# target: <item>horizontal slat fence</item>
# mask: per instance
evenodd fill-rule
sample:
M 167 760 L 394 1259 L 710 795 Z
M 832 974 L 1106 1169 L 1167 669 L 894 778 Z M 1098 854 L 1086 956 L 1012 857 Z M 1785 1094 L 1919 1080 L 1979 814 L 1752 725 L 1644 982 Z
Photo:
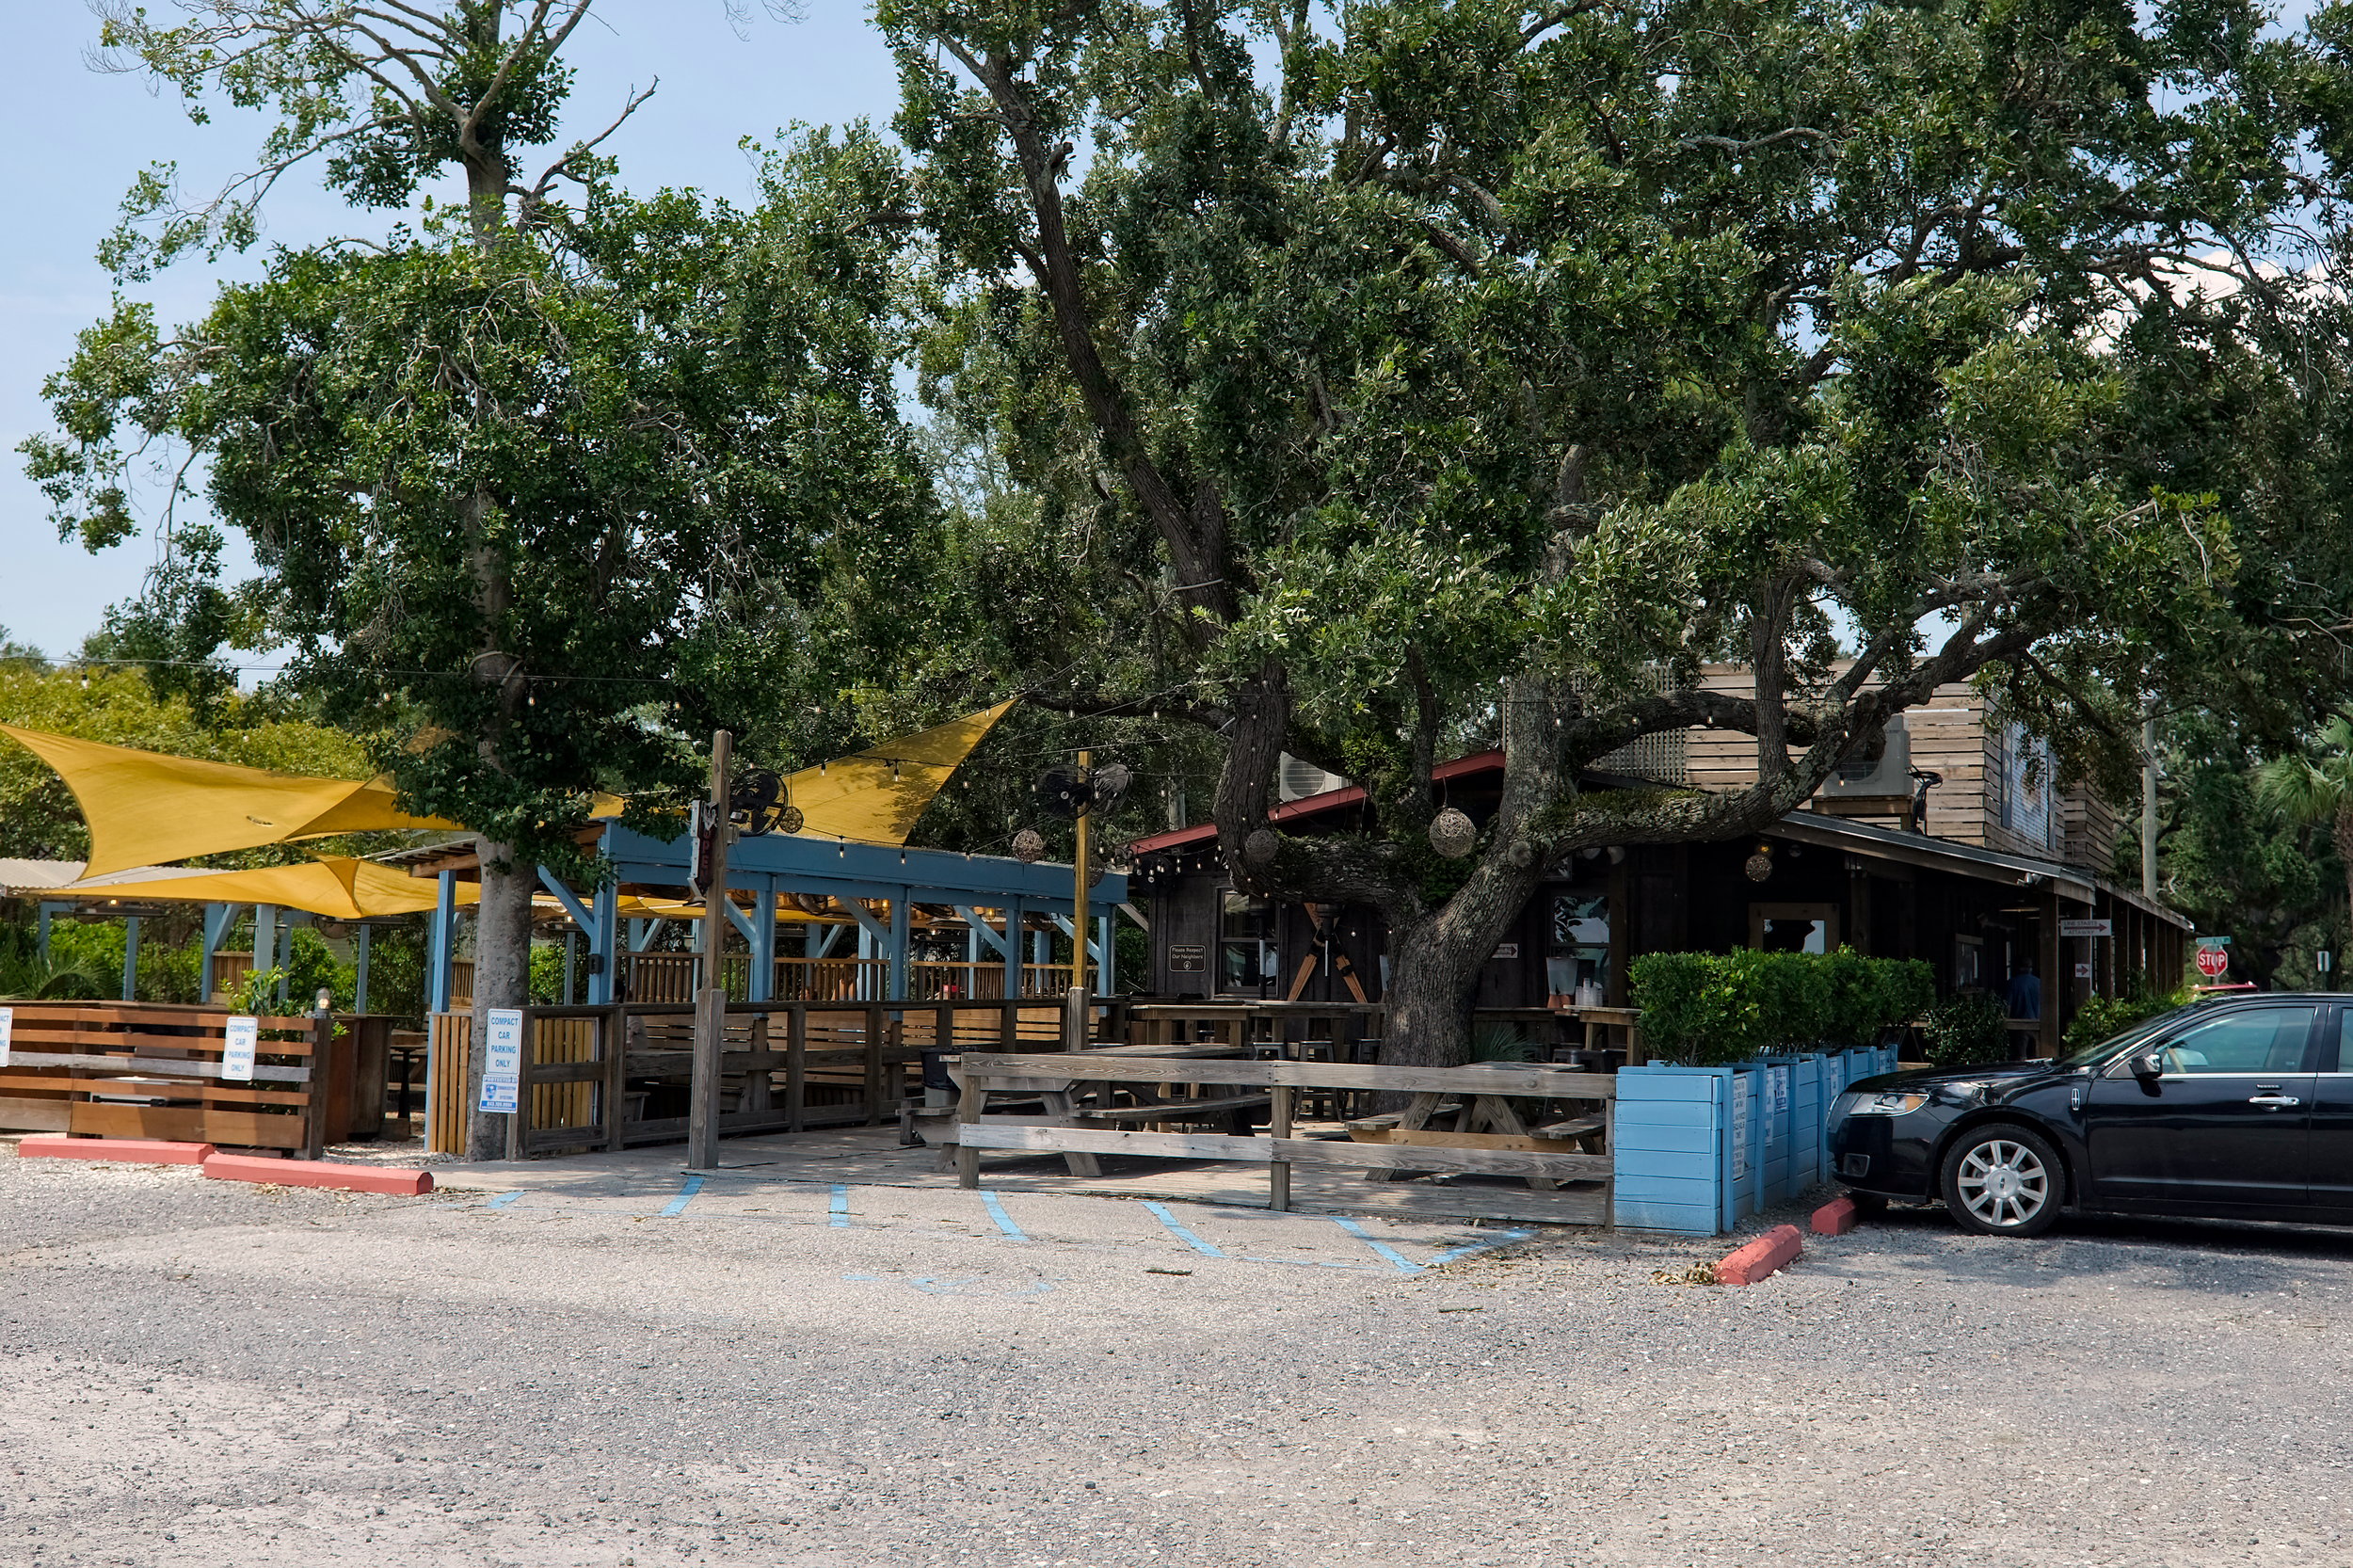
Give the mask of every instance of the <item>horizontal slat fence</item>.
M 722 1134 L 878 1124 L 896 1116 L 903 1101 L 919 1087 L 921 1058 L 928 1051 L 1048 1050 L 1061 1044 L 1062 1007 L 1051 999 L 909 1003 L 808 1002 L 728 1003 L 722 1060 Z M 527 1112 L 509 1119 L 508 1158 L 589 1148 L 610 1149 L 682 1140 L 686 1131 L 684 1091 L 692 1077 L 694 1009 L 684 1005 L 632 1002 L 602 1007 L 523 1008 L 527 1042 L 519 1099 Z M 427 1086 L 429 1151 L 461 1154 L 464 1144 L 472 1016 L 452 1013 L 431 1019 Z M 1098 1006 L 1106 1032 L 1124 1027 L 1118 1003 Z
M 1491 1064 L 1451 1069 L 1304 1061 L 1132 1056 L 1114 1053 L 1062 1052 L 1038 1055 L 1006 1053 L 964 1055 L 949 1064 L 962 1089 L 955 1128 L 959 1185 L 978 1187 L 980 1151 L 988 1150 L 1266 1163 L 1269 1169 L 1271 1208 L 1289 1208 L 1291 1168 L 1298 1164 L 1373 1170 L 1458 1171 L 1554 1182 L 1597 1183 L 1601 1223 L 1614 1224 L 1613 1162 L 1609 1155 L 1500 1147 L 1446 1146 L 1290 1137 L 1292 1096 L 1301 1088 L 1415 1095 L 1424 1106 L 1443 1096 L 1609 1102 L 1616 1097 L 1616 1076 L 1531 1064 Z M 1046 1125 L 1035 1117 L 990 1118 L 984 1114 L 988 1094 L 1103 1086 L 1125 1083 L 1268 1089 L 1272 1113 L 1265 1136 L 1143 1131 L 1117 1128 Z
M 0 1071 L 0 1129 L 183 1141 L 315 1154 L 323 1147 L 324 1118 L 314 1112 L 323 1096 L 350 1093 L 348 1083 L 318 1082 L 320 1066 L 334 1067 L 333 1020 L 301 1016 L 262 1016 L 252 1081 L 223 1080 L 227 1010 L 194 1005 L 15 1002 L 9 1061 Z

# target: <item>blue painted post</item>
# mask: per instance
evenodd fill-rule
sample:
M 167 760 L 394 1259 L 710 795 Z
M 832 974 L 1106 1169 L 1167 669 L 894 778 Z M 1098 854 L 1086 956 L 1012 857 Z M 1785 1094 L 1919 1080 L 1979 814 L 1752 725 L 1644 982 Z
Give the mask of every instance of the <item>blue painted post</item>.
M 1023 964 L 1022 940 L 1026 916 L 1025 905 L 1016 899 L 1003 912 L 1005 926 L 1003 952 L 1005 999 L 1019 999 L 1023 994 Z
M 281 923 L 280 952 L 274 967 L 280 970 L 280 978 L 278 984 L 277 999 L 282 1008 L 289 1003 L 291 978 L 290 972 L 294 952 L 295 929 L 299 918 L 298 912 L 289 910 Z M 306 998 L 304 1010 L 309 1011 Z
M 858 925 L 856 953 L 858 961 L 854 994 L 857 1000 L 874 1000 L 871 975 L 871 962 L 877 954 L 877 945 L 873 931 L 867 921 L 861 920 Z
M 251 947 L 251 971 L 257 974 L 274 966 L 278 945 L 276 906 L 258 904 L 255 907 L 254 933 Z
M 429 924 L 428 1011 L 435 1015 L 450 1011 L 455 932 L 455 872 L 445 870 L 439 874 L 437 904 Z
M 124 920 L 125 944 L 122 976 L 121 1000 L 129 1002 L 136 1000 L 136 971 L 140 929 L 140 917 L 128 915 Z
M 215 903 L 206 905 L 203 919 L 199 978 L 199 1002 L 209 1002 L 213 994 L 216 951 L 225 937 L 235 909 L 232 904 Z
M 774 878 L 769 878 L 754 890 L 748 960 L 750 971 L 747 998 L 754 1002 L 773 1000 L 776 962 L 777 898 Z
M 592 1005 L 609 1005 L 614 998 L 619 963 L 617 903 L 617 884 L 607 882 L 595 891 L 589 937 L 591 957 L 601 957 L 602 963 L 593 965 L 587 986 L 587 1001 Z
M 1098 978 L 1096 987 L 1097 995 L 1109 995 L 1115 991 L 1114 917 L 1107 913 L 1096 920 L 1096 955 Z
M 887 957 L 888 961 L 887 979 L 887 1000 L 906 1000 L 909 997 L 909 951 L 911 936 L 912 899 L 910 888 L 897 888 L 891 899 Z
M 368 993 L 372 926 L 363 921 L 358 928 L 356 940 L 354 1012 L 364 1015 L 368 1010 Z
M 1793 1192 L 1801 1191 L 1828 1177 L 1823 1162 L 1824 1077 L 1828 1059 L 1818 1052 L 1800 1056 L 1792 1070 L 1792 1132 L 1791 1180 Z

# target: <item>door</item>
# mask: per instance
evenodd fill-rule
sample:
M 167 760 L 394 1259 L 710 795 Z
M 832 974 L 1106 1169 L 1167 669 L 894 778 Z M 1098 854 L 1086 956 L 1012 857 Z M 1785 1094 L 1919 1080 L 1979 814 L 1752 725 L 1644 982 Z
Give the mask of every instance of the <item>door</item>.
M 2311 1200 L 2315 1208 L 2334 1208 L 2343 1216 L 2353 1211 L 2353 1005 L 2338 1004 L 2329 1009 L 2333 1016 L 2324 1024 L 2318 1054 L 2310 1138 Z
M 2183 1026 L 2155 1045 L 2166 1070 L 2158 1080 L 2138 1079 L 2121 1062 L 2092 1082 L 2083 1115 L 2095 1203 L 2162 1207 L 2183 1213 L 2240 1208 L 2297 1208 L 2309 1203 L 2310 1128 L 2316 1085 L 2312 1052 L 2319 1009 L 2309 1004 L 2240 1008 Z

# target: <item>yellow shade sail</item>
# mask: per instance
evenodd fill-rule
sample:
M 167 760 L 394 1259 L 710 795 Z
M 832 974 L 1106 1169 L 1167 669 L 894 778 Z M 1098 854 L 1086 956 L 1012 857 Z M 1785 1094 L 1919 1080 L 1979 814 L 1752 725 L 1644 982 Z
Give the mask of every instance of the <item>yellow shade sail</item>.
M 804 813 L 802 835 L 902 845 L 939 789 L 1013 705 L 1010 699 L 992 708 L 792 775 L 785 780 L 791 804 Z
M 33 751 L 60 775 L 81 807 L 92 841 L 86 876 L 307 838 L 379 829 L 451 829 L 460 825 L 441 819 L 408 815 L 396 808 L 394 792 L 386 783 L 296 776 L 150 752 L 2 725 L 0 730 Z
M 143 880 L 97 877 L 68 885 L 50 895 L 96 901 L 221 903 L 270 904 L 344 920 L 422 912 L 436 906 L 437 883 L 415 877 L 368 860 L 338 856 L 294 865 L 210 872 L 182 872 Z M 478 900 L 478 885 L 460 883 L 453 889 L 456 902 L 470 904 Z

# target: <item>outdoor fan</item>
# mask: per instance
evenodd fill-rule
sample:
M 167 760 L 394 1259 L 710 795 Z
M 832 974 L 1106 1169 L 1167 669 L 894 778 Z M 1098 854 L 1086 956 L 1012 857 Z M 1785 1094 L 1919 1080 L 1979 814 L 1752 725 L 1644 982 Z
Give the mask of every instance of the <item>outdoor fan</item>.
M 1067 821 L 1110 808 L 1131 782 L 1131 772 L 1126 765 L 1113 762 L 1096 769 L 1083 777 L 1077 769 L 1056 766 L 1041 776 L 1034 787 L 1048 812 Z
M 803 824 L 803 813 L 789 803 L 789 792 L 782 778 L 770 769 L 753 768 L 739 776 L 729 793 L 730 820 L 744 835 L 757 836 L 774 833 L 796 833 Z

